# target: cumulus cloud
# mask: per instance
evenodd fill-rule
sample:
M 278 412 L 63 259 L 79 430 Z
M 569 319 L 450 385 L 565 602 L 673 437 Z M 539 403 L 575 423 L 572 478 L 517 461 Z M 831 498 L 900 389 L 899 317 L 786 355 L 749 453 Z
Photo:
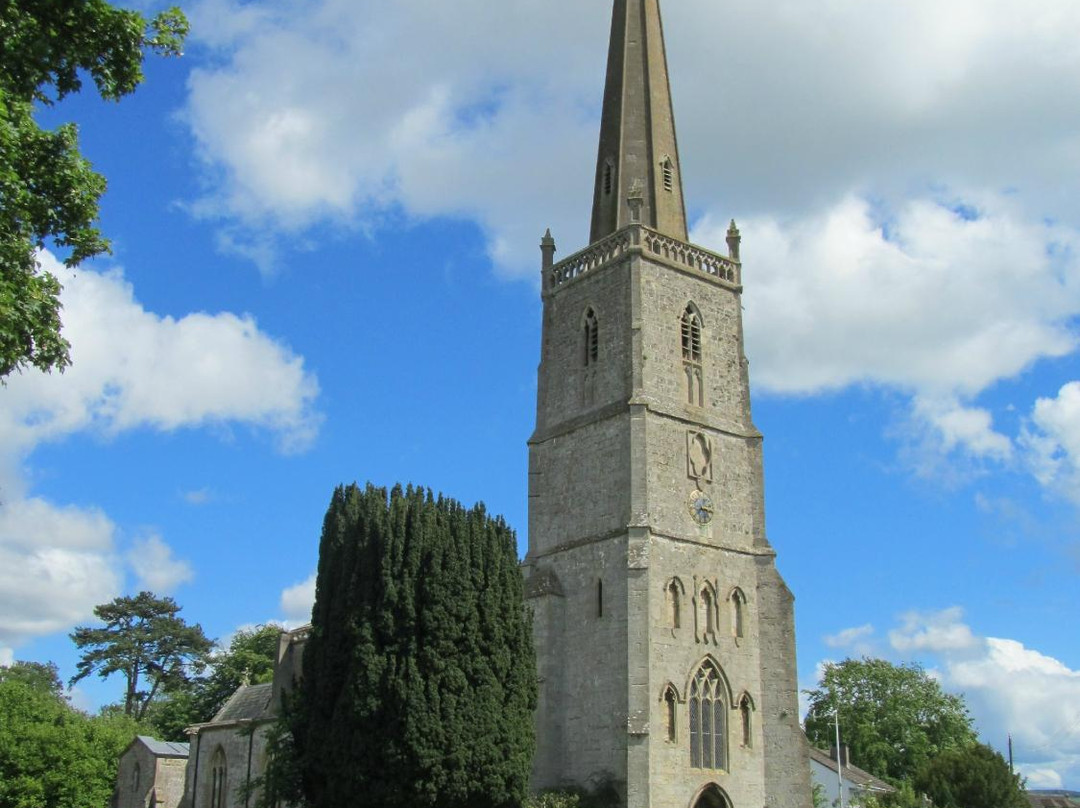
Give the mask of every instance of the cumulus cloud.
M 871 644 L 867 641 L 874 635 L 874 628 L 870 623 L 865 625 L 844 629 L 834 634 L 823 637 L 826 647 L 835 648 L 849 649 L 858 656 L 867 655 L 871 652 Z
M 39 443 L 87 430 L 108 436 L 141 426 L 165 431 L 216 424 L 244 423 L 273 433 L 284 451 L 305 449 L 316 437 L 320 421 L 314 406 L 319 386 L 298 356 L 260 330 L 251 316 L 194 313 L 177 320 L 147 311 L 135 298 L 133 289 L 120 272 L 70 271 L 48 253 L 41 253 L 42 264 L 62 281 L 65 334 L 72 343 L 72 366 L 62 374 L 28 372 L 9 380 L 0 417 L 0 444 L 7 452 L 28 451 Z
M 158 534 L 150 534 L 136 540 L 127 555 L 128 562 L 136 576 L 138 587 L 160 594 L 169 594 L 180 584 L 194 580 L 194 571 L 189 562 L 174 558 L 172 548 L 167 545 Z
M 139 539 L 127 555 L 117 548 L 117 526 L 97 508 L 69 506 L 32 495 L 23 468 L 37 445 L 87 432 L 109 437 L 140 426 L 165 431 L 209 425 L 248 425 L 273 435 L 283 451 L 301 450 L 314 440 L 320 424 L 315 402 L 319 386 L 302 359 L 261 331 L 250 317 L 196 313 L 176 320 L 146 311 L 120 272 L 68 271 L 47 251 L 39 256 L 43 266 L 62 279 L 65 333 L 71 342 L 73 365 L 62 375 L 30 371 L 7 379 L 0 422 L 0 645 L 14 647 L 32 637 L 62 631 L 89 617 L 93 606 L 116 597 L 123 588 L 126 559 L 141 585 L 166 591 L 191 578 L 194 572 L 186 561 L 175 559 L 163 537 L 152 535 Z
M 466 217 L 484 227 L 495 262 L 509 272 L 533 271 L 536 235 L 549 223 L 574 247 L 584 239 L 610 10 L 607 5 L 509 0 L 496 6 L 475 0 L 441 6 L 418 0 L 390 4 L 320 0 L 301 7 L 278 0 L 259 4 L 206 0 L 193 9 L 196 33 L 218 58 L 193 72 L 185 117 L 199 145 L 213 188 L 200 210 L 250 230 L 266 220 L 297 229 L 321 220 L 377 226 L 387 215 Z M 664 7 L 676 109 L 692 211 L 737 203 L 739 215 L 773 212 L 804 214 L 851 193 L 901 199 L 913 188 L 935 185 L 1016 189 L 1041 219 L 1051 205 L 1077 223 L 1077 204 L 1059 194 L 1062 175 L 1080 172 L 1080 112 L 1060 103 L 1061 93 L 1080 88 L 1074 42 L 1080 31 L 1080 14 L 1068 0 L 1046 0 L 1035 13 L 1020 0 L 957 0 L 944 10 L 933 0 L 915 0 L 898 7 L 881 0 L 862 3 L 724 4 L 689 0 Z
M 1045 485 L 1059 491 L 1075 501 L 1080 502 L 1080 382 L 1071 382 L 1061 388 L 1054 398 L 1039 398 L 1034 406 L 1030 421 L 1021 438 L 1028 450 L 1028 458 L 1035 476 Z
M 945 689 L 963 693 L 984 739 L 998 739 L 1012 733 L 1022 771 L 1048 787 L 1080 776 L 1080 672 L 1013 639 L 977 636 L 963 620 L 963 609 L 952 608 L 937 612 L 912 612 L 901 617 L 901 625 L 889 633 L 890 644 L 896 652 L 932 659 Z
M 7 498 L 0 509 L 0 645 L 17 646 L 28 638 L 64 630 L 90 615 L 94 605 L 110 600 L 119 592 L 122 582 L 120 564 L 114 553 L 115 524 L 100 510 L 57 506 L 38 498 Z
M 280 606 L 286 617 L 287 625 L 298 625 L 305 624 L 311 621 L 311 614 L 315 599 L 316 573 L 312 573 L 307 579 L 285 589 L 282 593 L 280 599 Z

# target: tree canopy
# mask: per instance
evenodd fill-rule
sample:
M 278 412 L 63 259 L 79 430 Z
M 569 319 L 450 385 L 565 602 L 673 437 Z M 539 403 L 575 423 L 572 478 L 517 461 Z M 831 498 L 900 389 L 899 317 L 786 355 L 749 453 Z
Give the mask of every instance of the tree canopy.
M 928 761 L 946 751 L 970 746 L 977 740 L 963 698 L 944 692 L 939 683 L 916 664 L 895 665 L 884 660 L 864 658 L 827 665 L 820 686 L 808 692 L 810 705 L 806 720 L 807 735 L 813 744 L 827 748 L 835 741 L 833 712 L 838 709 L 842 743 L 849 746 L 853 764 L 891 782 L 910 781 Z
M 974 744 L 966 747 L 947 750 L 931 759 L 916 776 L 914 783 L 915 788 L 929 797 L 936 808 L 1026 808 L 1029 804 L 1023 793 L 1021 778 L 1010 772 L 1008 764 L 998 752 L 983 744 Z
M 119 756 L 139 731 L 139 727 L 131 718 L 121 715 L 88 716 L 72 708 L 57 690 L 58 680 L 47 675 L 56 666 L 31 663 L 17 663 L 10 668 L 0 669 L 0 808 L 83 808 L 106 805 L 113 790 Z
M 189 626 L 178 614 L 181 609 L 171 597 L 159 598 L 146 590 L 133 597 L 120 597 L 94 608 L 94 615 L 106 625 L 101 628 L 77 627 L 70 636 L 82 653 L 72 685 L 94 672 L 103 680 L 114 674 L 121 674 L 126 680 L 124 714 L 142 720 L 155 696 L 188 686 L 191 674 L 202 669 L 213 645 L 198 624 Z
M 179 55 L 189 25 L 176 7 L 148 19 L 136 11 L 117 8 L 104 0 L 0 0 L 0 382 L 14 371 L 32 365 L 42 370 L 63 369 L 70 363 L 69 345 L 60 332 L 60 285 L 55 276 L 41 269 L 36 252 L 50 241 L 69 252 L 64 262 L 70 267 L 108 250 L 108 242 L 97 228 L 98 204 L 107 182 L 79 152 L 77 127 L 69 123 L 49 132 L 39 126 L 33 114 L 39 105 L 51 105 L 82 89 L 83 77 L 89 75 L 102 99 L 117 100 L 133 92 L 143 79 L 143 58 L 147 49 L 164 55 Z
M 359 793 L 372 808 L 437 805 L 443 808 L 498 808 L 521 805 L 527 790 L 533 748 L 532 715 L 536 699 L 535 663 L 513 533 L 501 518 L 491 518 L 480 504 L 468 510 L 457 502 L 416 488 L 386 490 L 353 486 L 335 490 L 323 525 L 312 633 L 304 652 L 302 680 L 284 715 L 285 732 L 278 734 L 267 794 L 296 803 L 299 796 L 311 808 L 332 808 L 355 804 Z M 300 793 L 282 793 L 283 785 Z
M 231 639 L 227 648 L 219 648 L 207 655 L 205 675 L 191 678 L 186 685 L 177 686 L 150 704 L 145 717 L 163 739 L 183 742 L 188 739 L 184 729 L 192 724 L 210 721 L 241 684 L 258 684 L 272 681 L 281 629 L 275 625 L 263 625 L 250 629 L 239 630 Z

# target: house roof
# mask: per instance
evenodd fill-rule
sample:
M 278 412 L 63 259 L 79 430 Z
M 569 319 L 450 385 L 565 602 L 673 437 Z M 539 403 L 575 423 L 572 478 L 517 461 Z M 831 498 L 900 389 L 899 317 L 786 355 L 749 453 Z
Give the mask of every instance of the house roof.
M 160 757 L 178 757 L 187 758 L 189 755 L 189 744 L 164 741 L 161 741 L 148 736 L 141 735 L 136 738 L 140 742 L 154 755 Z
M 213 723 L 232 722 L 248 720 L 274 719 L 275 712 L 272 708 L 273 683 L 265 683 L 253 685 L 243 685 L 237 689 L 213 719 Z
M 843 766 L 843 777 L 855 786 L 868 791 L 891 793 L 895 788 L 869 773 L 851 764 Z M 810 751 L 810 758 L 834 772 L 838 771 L 838 762 L 831 757 L 829 753 L 811 746 Z
M 1033 808 L 1080 808 L 1080 795 L 1075 792 L 1049 791 L 1042 792 L 1036 791 L 1030 791 L 1025 794 Z

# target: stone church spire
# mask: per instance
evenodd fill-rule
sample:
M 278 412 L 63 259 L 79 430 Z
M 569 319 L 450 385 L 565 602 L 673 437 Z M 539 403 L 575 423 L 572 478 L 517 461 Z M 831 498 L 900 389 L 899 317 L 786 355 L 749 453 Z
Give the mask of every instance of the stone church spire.
M 687 241 L 687 228 L 680 167 L 668 75 L 659 0 L 614 0 L 614 5 L 597 165 L 590 241 L 595 242 L 636 221 L 683 241 Z

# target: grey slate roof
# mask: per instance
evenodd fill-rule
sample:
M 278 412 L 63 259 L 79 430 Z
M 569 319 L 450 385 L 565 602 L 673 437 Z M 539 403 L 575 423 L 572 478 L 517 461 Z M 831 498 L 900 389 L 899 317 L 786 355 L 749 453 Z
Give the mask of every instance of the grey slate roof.
M 136 738 L 154 755 L 160 757 L 180 757 L 187 758 L 189 755 L 189 744 L 163 741 L 158 740 L 148 736 L 141 735 Z
M 848 763 L 843 768 L 843 777 L 854 785 L 868 791 L 892 793 L 895 788 L 869 773 Z M 817 762 L 835 772 L 839 764 L 828 753 L 811 746 L 810 751 L 810 757 Z
M 237 689 L 213 719 L 213 723 L 271 719 L 275 717 L 275 712 L 272 708 L 273 683 L 265 683 L 254 685 L 244 685 Z

